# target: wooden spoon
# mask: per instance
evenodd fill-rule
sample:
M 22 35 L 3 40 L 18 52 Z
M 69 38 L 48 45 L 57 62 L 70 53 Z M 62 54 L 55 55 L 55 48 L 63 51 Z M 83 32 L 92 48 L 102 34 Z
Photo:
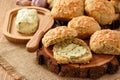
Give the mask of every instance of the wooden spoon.
M 43 36 L 47 30 L 51 28 L 54 22 L 54 20 L 51 16 L 47 15 L 45 15 L 41 17 L 39 27 L 35 34 L 34 35 L 28 42 L 26 46 L 27 50 L 31 52 L 37 51 L 35 50 L 38 49 L 40 41 Z

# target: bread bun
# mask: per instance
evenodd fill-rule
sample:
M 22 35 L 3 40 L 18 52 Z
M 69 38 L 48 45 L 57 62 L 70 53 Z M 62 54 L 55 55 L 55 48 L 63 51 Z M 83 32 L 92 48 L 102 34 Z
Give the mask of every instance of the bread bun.
M 58 27 L 51 29 L 46 33 L 42 39 L 42 42 L 45 47 L 47 47 L 56 43 L 63 41 L 63 40 L 72 38 L 77 36 L 77 32 L 74 30 L 65 26 L 58 26 Z
M 98 23 L 99 22 L 95 21 L 95 19 L 91 17 L 85 16 L 80 16 L 75 18 L 73 18 L 70 22 L 69 20 L 68 27 L 71 28 L 72 28 L 76 30 L 78 34 L 78 37 L 82 39 L 88 38 L 96 31 L 101 30 L 101 28 Z
M 61 64 L 76 63 L 88 63 L 92 57 L 92 54 L 89 48 L 86 43 L 82 40 L 80 39 L 74 38 L 72 39 L 68 39 L 58 43 L 54 45 L 53 50 L 53 55 L 57 62 L 57 63 Z
M 103 0 L 85 0 L 85 10 L 87 14 L 88 15 L 94 18 L 95 20 L 99 22 L 99 24 L 104 25 L 111 24 L 114 19 L 115 15 L 115 10 L 113 6 L 110 2 L 111 1 Z
M 91 36 L 90 41 L 90 47 L 93 52 L 101 54 L 109 54 L 116 55 L 120 55 L 120 31 L 111 30 L 107 29 L 103 30 L 97 31 Z
M 51 13 L 52 15 L 55 19 L 67 21 L 73 18 L 74 17 L 80 16 L 84 14 L 84 0 L 54 0 L 53 9 L 52 7 Z

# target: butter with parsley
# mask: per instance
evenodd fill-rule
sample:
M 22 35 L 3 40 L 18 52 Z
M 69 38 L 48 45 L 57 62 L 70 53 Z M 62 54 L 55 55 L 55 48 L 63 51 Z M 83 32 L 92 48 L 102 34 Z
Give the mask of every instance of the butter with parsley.
M 72 43 L 68 45 L 62 48 L 59 48 L 57 52 L 54 53 L 60 55 L 61 55 L 61 56 L 73 59 L 74 58 L 78 58 L 85 54 L 87 50 L 88 49 L 86 49 L 83 47 L 76 44 L 75 44 Z
M 56 43 L 53 47 L 53 55 L 57 62 L 61 64 L 76 63 L 88 63 L 91 58 L 92 58 L 92 54 L 89 48 L 86 43 L 82 40 L 77 38 L 73 38 L 75 39 L 70 39 L 63 41 L 59 43 Z
M 31 34 L 35 33 L 38 28 L 38 22 L 39 20 L 37 10 L 33 9 L 30 9 L 24 8 L 20 10 L 19 10 L 16 17 L 15 24 L 17 28 L 17 31 L 24 34 Z

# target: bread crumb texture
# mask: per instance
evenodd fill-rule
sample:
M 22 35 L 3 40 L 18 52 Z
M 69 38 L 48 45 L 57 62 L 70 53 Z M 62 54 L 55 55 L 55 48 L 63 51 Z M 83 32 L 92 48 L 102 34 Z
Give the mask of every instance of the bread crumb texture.
M 77 38 L 73 38 L 75 39 L 68 39 L 64 41 L 58 43 L 54 45 L 53 50 L 53 55 L 55 59 L 56 59 L 58 63 L 62 64 L 73 63 L 88 63 L 91 58 L 92 58 L 92 54 L 89 48 L 86 43 L 82 40 Z

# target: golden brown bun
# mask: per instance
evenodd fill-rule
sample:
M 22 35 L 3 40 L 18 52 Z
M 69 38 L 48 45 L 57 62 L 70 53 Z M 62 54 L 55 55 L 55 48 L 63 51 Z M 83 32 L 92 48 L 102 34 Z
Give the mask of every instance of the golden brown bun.
M 101 28 L 97 22 L 96 20 L 95 22 L 95 19 L 91 17 L 85 16 L 80 16 L 75 18 L 74 18 L 68 23 L 68 27 L 71 28 L 75 29 L 77 31 L 78 35 L 79 38 L 84 39 L 90 37 L 90 35 L 92 35 L 95 31 L 100 30 L 101 30 Z
M 74 30 L 65 26 L 58 26 L 58 27 L 51 29 L 46 33 L 42 39 L 42 42 L 45 47 L 47 47 L 54 44 L 62 41 L 66 39 L 72 38 L 77 36 L 77 32 Z
M 103 30 L 97 31 L 91 36 L 90 41 L 90 47 L 92 51 L 96 53 L 109 54 L 116 55 L 120 55 L 120 31 L 111 30 L 107 29 Z
M 75 63 L 88 63 L 92 57 L 92 54 L 89 48 L 86 43 L 82 40 L 77 38 L 72 38 L 74 39 L 68 39 L 54 45 L 53 50 L 53 55 L 57 62 L 58 63 L 62 64 Z
M 85 0 L 85 10 L 87 14 L 88 15 L 94 17 L 95 20 L 99 22 L 99 24 L 103 25 L 110 24 L 111 24 L 115 16 L 115 10 L 113 6 L 110 2 L 111 1 L 103 0 Z
M 111 2 L 114 6 L 115 7 L 115 11 L 116 13 L 120 13 L 120 0 L 111 0 Z
M 74 17 L 80 16 L 84 14 L 84 1 L 82 0 L 54 0 L 53 9 L 52 7 L 51 13 L 52 15 L 55 19 L 64 20 L 66 21 L 67 19 L 67 21 L 73 18 Z

